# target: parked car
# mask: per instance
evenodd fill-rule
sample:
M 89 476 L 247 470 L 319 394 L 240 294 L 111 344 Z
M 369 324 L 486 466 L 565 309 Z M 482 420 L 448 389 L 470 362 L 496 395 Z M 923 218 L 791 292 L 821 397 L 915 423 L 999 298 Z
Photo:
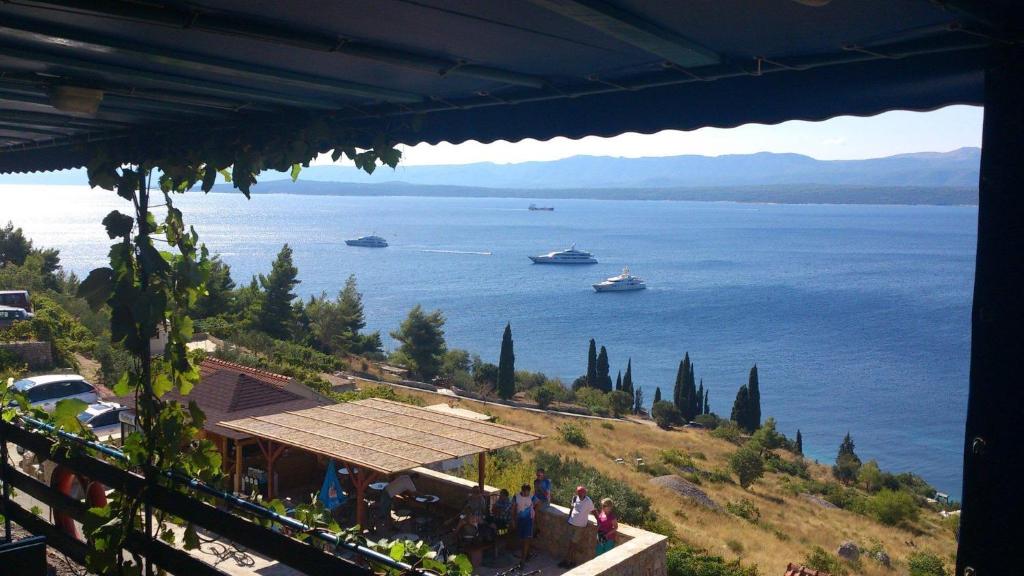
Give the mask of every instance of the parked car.
M 94 434 L 102 440 L 106 440 L 113 436 L 120 437 L 121 426 L 119 416 L 121 412 L 130 409 L 113 402 L 106 402 L 100 401 L 90 405 L 78 416 L 79 422 L 91 429 Z
M 27 290 L 4 290 L 0 292 L 0 306 L 5 306 L 22 309 L 29 313 L 33 312 L 30 295 Z
M 95 387 L 79 375 L 64 374 L 62 375 L 48 375 L 34 376 L 16 381 L 14 385 L 15 389 L 25 394 L 31 405 L 38 407 L 49 412 L 55 408 L 58 401 L 70 398 L 77 398 L 89 404 L 98 402 L 98 397 Z
M 0 328 L 7 328 L 17 321 L 28 320 L 34 317 L 32 313 L 20 308 L 0 305 Z

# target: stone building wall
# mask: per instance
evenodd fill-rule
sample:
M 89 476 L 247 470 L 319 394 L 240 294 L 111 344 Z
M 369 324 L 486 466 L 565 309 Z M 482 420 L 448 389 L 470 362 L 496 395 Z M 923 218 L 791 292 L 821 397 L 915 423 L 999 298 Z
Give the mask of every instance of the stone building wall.
M 13 353 L 33 371 L 50 369 L 54 366 L 53 362 L 52 349 L 49 342 L 30 341 L 28 342 L 22 342 L 0 343 L 0 349 L 9 351 Z

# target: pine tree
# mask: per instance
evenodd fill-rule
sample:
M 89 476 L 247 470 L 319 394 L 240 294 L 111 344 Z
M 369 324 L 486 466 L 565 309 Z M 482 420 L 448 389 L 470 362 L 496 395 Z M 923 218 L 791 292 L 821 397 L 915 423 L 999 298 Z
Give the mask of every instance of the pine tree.
M 800 430 L 798 429 L 796 434 L 795 445 L 796 454 L 803 455 L 802 435 Z
M 632 380 L 631 361 L 631 357 L 627 363 L 626 371 L 622 381 L 622 389 L 627 392 L 631 394 L 635 394 L 634 386 Z
M 258 329 L 273 337 L 281 339 L 287 338 L 288 334 L 287 328 L 292 317 L 292 302 L 297 296 L 291 291 L 300 283 L 297 278 L 298 270 L 293 263 L 292 256 L 293 252 L 289 245 L 285 244 L 273 262 L 270 274 L 266 276 L 260 274 L 259 279 L 263 292 L 256 319 L 256 325 Z
M 654 403 L 657 403 L 662 401 L 662 397 L 660 389 L 660 387 L 656 387 L 656 389 L 654 399 Z
M 704 389 L 703 384 L 701 378 L 700 384 L 697 391 L 697 404 L 696 415 L 700 415 L 704 414 Z
M 748 387 L 750 406 L 750 418 L 751 430 L 755 430 L 761 426 L 761 406 L 757 365 L 755 364 L 750 371 L 748 382 Z
M 497 392 L 502 399 L 509 399 L 514 395 L 515 391 L 514 345 L 511 332 L 510 323 L 507 323 L 503 336 L 501 345 L 498 370 Z
M 618 391 L 624 390 L 623 389 L 622 374 L 621 370 L 617 373 L 617 377 L 615 385 L 615 390 Z
M 443 328 L 446 320 L 439 309 L 427 314 L 418 303 L 402 323 L 397 331 L 391 332 L 391 337 L 401 344 L 397 351 L 404 358 L 412 372 L 426 382 L 430 381 L 440 372 L 443 356 L 447 350 Z
M 703 414 L 711 414 L 709 399 L 709 394 L 706 388 L 704 392 L 703 407 L 704 410 Z
M 594 388 L 598 387 L 597 382 L 597 370 L 596 366 L 597 362 L 597 357 L 596 344 L 594 339 L 591 339 L 589 344 L 587 369 L 586 378 L 586 386 Z
M 841 444 L 838 451 L 837 457 L 845 454 L 848 455 L 855 455 L 855 445 L 849 432 L 847 432 L 842 443 Z
M 738 390 L 731 413 L 730 419 L 736 422 L 739 427 L 749 432 L 754 432 L 749 426 L 750 422 L 750 411 L 749 392 L 747 386 L 743 385 Z
M 609 374 L 610 370 L 608 355 L 605 347 L 601 346 L 597 359 L 596 368 L 596 377 L 597 387 L 604 392 L 608 392 L 612 391 L 612 381 Z

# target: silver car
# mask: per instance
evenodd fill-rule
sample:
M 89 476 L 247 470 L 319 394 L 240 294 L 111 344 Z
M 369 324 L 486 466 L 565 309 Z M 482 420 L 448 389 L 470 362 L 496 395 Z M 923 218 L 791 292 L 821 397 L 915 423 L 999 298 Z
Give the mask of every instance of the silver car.
M 16 381 L 14 385 L 15 389 L 25 394 L 30 404 L 49 412 L 55 408 L 58 401 L 70 398 L 80 399 L 88 404 L 97 402 L 98 396 L 95 388 L 80 375 L 66 374 L 62 375 L 50 375 L 34 376 Z

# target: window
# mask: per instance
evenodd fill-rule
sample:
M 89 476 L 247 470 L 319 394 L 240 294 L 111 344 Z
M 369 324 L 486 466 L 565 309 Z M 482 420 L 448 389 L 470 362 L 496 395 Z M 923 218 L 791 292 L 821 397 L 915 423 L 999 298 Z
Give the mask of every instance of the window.
M 54 385 L 50 384 L 44 384 L 30 388 L 26 395 L 29 401 L 34 403 L 48 400 L 54 397 L 55 391 Z
M 89 423 L 90 427 L 95 428 L 99 428 L 113 425 L 118 423 L 118 410 L 111 410 L 101 414 L 92 419 Z
M 84 381 L 73 381 L 68 383 L 68 395 L 73 395 L 86 393 L 94 391 L 94 389 L 91 385 Z

